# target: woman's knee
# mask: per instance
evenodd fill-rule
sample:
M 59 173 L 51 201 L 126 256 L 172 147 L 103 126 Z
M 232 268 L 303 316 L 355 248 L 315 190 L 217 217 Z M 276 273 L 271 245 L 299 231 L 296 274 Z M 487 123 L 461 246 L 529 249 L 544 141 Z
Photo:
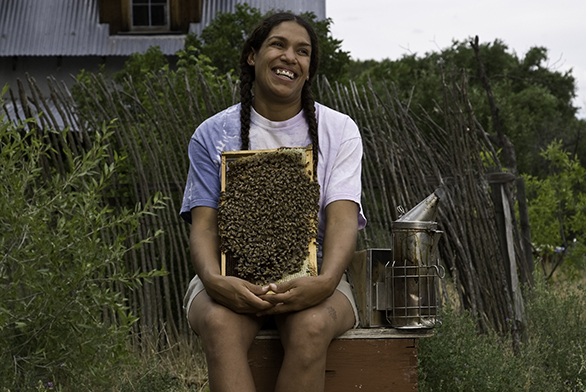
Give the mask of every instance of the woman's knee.
M 310 355 L 316 355 L 311 353 L 319 354 L 328 347 L 331 340 L 329 332 L 330 327 L 327 319 L 319 312 L 314 309 L 309 309 L 288 318 L 286 327 L 281 332 L 281 337 L 285 350 L 296 350 L 300 352 L 304 352 Z
M 189 322 L 196 333 L 200 336 L 205 347 L 234 346 L 234 348 L 240 346 L 247 347 L 253 340 L 261 325 L 261 320 L 255 320 L 254 316 L 249 316 L 236 313 L 229 309 L 213 301 L 203 301 L 200 303 L 196 303 L 192 305 L 189 311 Z
M 293 349 L 297 348 L 309 352 L 314 348 L 318 352 L 326 350 L 332 340 L 353 326 L 354 318 L 353 310 L 350 305 L 336 298 L 321 305 L 293 314 L 281 320 L 281 339 L 283 343 Z
M 192 319 L 197 333 L 201 336 L 208 335 L 215 336 L 222 335 L 233 336 L 237 333 L 239 329 L 238 327 L 240 316 L 224 306 L 217 304 L 212 304 L 202 308 L 192 307 L 190 315 L 190 322 Z

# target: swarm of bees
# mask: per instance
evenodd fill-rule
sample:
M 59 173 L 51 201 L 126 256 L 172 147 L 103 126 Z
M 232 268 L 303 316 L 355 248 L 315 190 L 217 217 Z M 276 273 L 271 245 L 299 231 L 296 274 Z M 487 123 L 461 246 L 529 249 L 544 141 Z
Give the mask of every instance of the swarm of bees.
M 316 271 L 306 271 L 309 253 L 308 246 L 317 237 L 319 185 L 309 174 L 301 149 L 280 149 L 275 151 L 260 153 L 228 161 L 225 184 L 225 190 L 221 193 L 218 220 L 220 239 L 220 250 L 228 256 L 234 273 L 229 273 L 256 284 L 262 285 L 283 280 L 286 276 L 295 274 L 314 275 Z

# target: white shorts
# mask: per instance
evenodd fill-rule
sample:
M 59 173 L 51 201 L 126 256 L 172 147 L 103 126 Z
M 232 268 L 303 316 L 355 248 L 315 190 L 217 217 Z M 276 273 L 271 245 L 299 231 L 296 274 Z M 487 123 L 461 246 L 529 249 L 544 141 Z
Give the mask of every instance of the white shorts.
M 183 308 L 188 319 L 188 311 L 194 298 L 202 291 L 205 289 L 203 283 L 196 274 L 190 282 L 183 301 Z M 355 318 L 355 323 L 353 328 L 357 328 L 359 324 L 359 316 L 354 295 L 350 284 L 347 279 L 346 273 L 345 272 L 336 289 L 346 296 L 352 307 Z

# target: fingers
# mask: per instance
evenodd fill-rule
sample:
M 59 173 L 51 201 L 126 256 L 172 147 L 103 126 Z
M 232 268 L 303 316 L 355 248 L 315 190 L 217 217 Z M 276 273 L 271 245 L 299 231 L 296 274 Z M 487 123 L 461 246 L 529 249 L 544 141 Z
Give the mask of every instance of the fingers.
M 272 284 L 268 286 L 270 291 L 267 294 L 260 296 L 261 299 L 270 303 L 272 307 L 257 313 L 257 316 L 271 315 L 292 312 L 301 310 L 312 304 L 307 304 L 307 300 L 303 295 L 299 295 L 299 291 L 298 288 L 294 287 L 285 291 L 285 286 Z
M 223 305 L 237 313 L 254 313 L 268 309 L 274 306 L 272 303 L 260 298 L 268 292 L 269 286 L 261 287 L 238 278 L 232 277 L 223 277 L 217 282 L 222 283 L 206 288 L 209 295 L 219 303 Z
M 278 285 L 274 283 L 270 283 L 267 287 L 266 285 L 267 290 L 264 295 L 260 295 L 260 298 L 271 303 L 275 305 L 280 303 L 287 302 L 291 295 L 292 290 L 293 286 L 288 282 Z
M 276 305 L 284 303 L 289 302 L 291 296 L 287 293 L 283 294 L 274 294 L 268 293 L 268 294 L 258 297 L 261 299 L 273 305 Z
M 257 313 L 260 311 L 264 311 L 270 309 L 275 306 L 275 305 L 270 302 L 263 300 L 259 297 L 255 296 L 252 297 L 244 313 Z
M 250 284 L 244 286 L 242 293 L 241 300 L 241 304 L 246 310 L 246 312 L 254 313 L 271 308 L 274 304 L 262 298 L 268 292 L 268 287 L 262 287 Z
M 240 297 L 238 301 L 231 300 L 225 301 L 216 301 L 237 313 L 245 314 L 248 313 L 256 314 L 260 311 L 264 311 L 273 307 L 274 306 L 272 303 L 262 300 L 259 296 L 249 294 L 249 296 L 244 297 Z
M 250 284 L 246 284 L 246 288 L 252 293 L 257 296 L 261 296 L 265 294 L 271 290 L 270 285 L 266 286 L 261 286 Z
M 300 310 L 301 309 L 297 309 L 294 305 L 291 304 L 279 303 L 265 310 L 256 313 L 256 316 L 259 317 L 270 315 L 280 314 L 284 313 L 288 313 Z
M 303 286 L 304 284 L 308 284 L 311 280 L 308 281 L 303 277 L 299 278 L 296 278 L 279 284 L 275 283 L 271 283 L 268 285 L 269 289 L 269 293 L 271 291 L 274 293 L 284 293 L 288 292 L 297 287 Z

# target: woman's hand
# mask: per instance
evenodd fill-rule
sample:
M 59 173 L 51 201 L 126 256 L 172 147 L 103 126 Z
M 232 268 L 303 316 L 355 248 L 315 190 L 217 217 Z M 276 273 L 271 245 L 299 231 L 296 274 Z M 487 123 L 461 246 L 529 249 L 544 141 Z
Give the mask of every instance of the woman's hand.
M 257 313 L 265 311 L 274 307 L 274 304 L 262 298 L 269 290 L 268 286 L 262 287 L 248 282 L 239 278 L 230 276 L 218 276 L 207 279 L 204 285 L 209 296 L 219 303 L 237 313 Z
M 333 294 L 338 282 L 333 279 L 329 279 L 322 275 L 315 277 L 301 277 L 278 285 L 273 283 L 268 286 L 268 290 L 272 291 L 273 293 L 261 295 L 260 298 L 272 304 L 272 307 L 257 313 L 258 316 L 285 313 L 302 310 L 317 305 Z

